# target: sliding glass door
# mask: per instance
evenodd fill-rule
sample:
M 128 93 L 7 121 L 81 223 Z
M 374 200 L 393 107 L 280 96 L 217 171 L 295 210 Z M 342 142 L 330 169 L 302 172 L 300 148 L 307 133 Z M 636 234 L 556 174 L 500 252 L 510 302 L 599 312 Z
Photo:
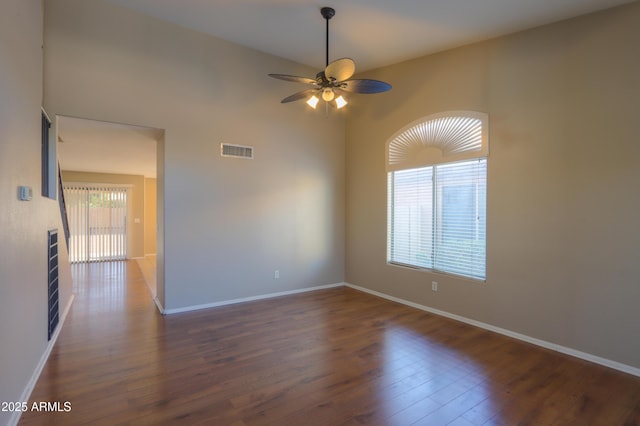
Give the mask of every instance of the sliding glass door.
M 110 187 L 75 185 L 65 186 L 64 191 L 70 228 L 70 235 L 69 250 L 71 262 L 126 260 L 127 236 L 126 218 L 127 212 L 127 187 Z

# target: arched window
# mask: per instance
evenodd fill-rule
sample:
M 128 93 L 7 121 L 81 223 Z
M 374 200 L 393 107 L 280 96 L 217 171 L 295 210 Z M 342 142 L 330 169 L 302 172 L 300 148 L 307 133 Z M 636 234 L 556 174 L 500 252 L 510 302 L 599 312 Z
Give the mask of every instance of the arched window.
M 486 280 L 486 183 L 488 147 L 488 116 L 483 113 L 468 111 L 455 111 L 431 115 L 409 124 L 392 136 L 387 143 L 388 201 L 388 263 L 454 274 L 482 280 Z

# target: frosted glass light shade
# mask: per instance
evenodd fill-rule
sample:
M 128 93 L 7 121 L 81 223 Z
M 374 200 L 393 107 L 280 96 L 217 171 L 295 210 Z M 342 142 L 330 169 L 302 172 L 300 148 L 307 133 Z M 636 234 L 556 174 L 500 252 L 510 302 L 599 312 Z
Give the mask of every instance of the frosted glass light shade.
M 329 102 L 333 100 L 335 96 L 335 94 L 332 89 L 328 88 L 325 88 L 322 92 L 322 98 L 325 102 Z
M 314 109 L 315 109 L 319 101 L 319 99 L 317 96 L 313 95 L 305 102 L 308 104 L 308 105 Z

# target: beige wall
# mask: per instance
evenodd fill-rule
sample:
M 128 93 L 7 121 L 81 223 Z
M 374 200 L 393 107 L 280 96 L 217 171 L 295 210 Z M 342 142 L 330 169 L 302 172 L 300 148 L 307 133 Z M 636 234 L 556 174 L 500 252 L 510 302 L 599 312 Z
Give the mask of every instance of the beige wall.
M 393 83 L 392 92 L 369 98 L 353 109 L 347 123 L 347 226 L 346 280 L 350 283 L 632 366 L 640 368 L 640 227 L 637 220 L 640 207 L 640 132 L 637 125 L 640 94 L 640 3 L 630 5 L 380 69 L 367 75 Z M 476 110 L 490 114 L 490 152 L 488 168 L 487 279 L 484 283 L 386 265 L 386 200 L 385 143 L 393 133 L 419 117 L 446 110 Z M 440 282 L 438 293 L 431 291 L 431 280 Z
M 64 170 L 62 174 L 63 183 L 92 183 L 126 185 L 131 185 L 128 191 L 127 200 L 127 259 L 144 257 L 145 251 L 145 231 L 146 227 L 145 220 L 145 177 L 141 175 L 109 174 L 105 173 L 94 173 L 71 171 Z
M 159 221 L 164 220 L 164 235 L 158 235 L 158 264 L 164 259 L 164 290 L 159 283 L 158 296 L 165 307 L 171 309 L 342 282 L 344 278 L 344 112 L 331 112 L 327 119 L 322 111 L 310 111 L 301 104 L 280 105 L 279 100 L 297 89 L 291 85 L 268 78 L 270 71 L 313 76 L 314 71 L 306 67 L 157 20 L 102 1 L 48 0 L 46 4 L 45 49 L 45 104 L 51 113 L 165 129 L 164 148 L 159 154 L 158 183 Z M 223 159 L 219 155 L 220 142 L 255 146 L 254 160 Z M 274 279 L 274 270 L 280 270 L 280 279 Z
M 42 5 L 40 0 L 7 0 L 0 3 L 0 193 L 2 197 L 0 204 L 0 314 L 0 402 L 25 401 L 27 396 L 25 392 L 48 345 L 47 330 L 48 295 L 47 290 L 47 230 L 56 227 L 63 236 L 58 202 L 41 196 L 41 148 L 40 121 L 42 94 Z M 71 301 L 71 278 L 64 238 L 60 238 L 59 263 L 60 310 L 61 314 Z M 27 202 L 18 200 L 17 191 L 20 184 L 33 188 L 33 199 Z M 12 413 L 0 410 L 0 425 L 8 424 Z
M 144 183 L 144 253 L 146 255 L 156 255 L 156 249 L 157 217 L 157 213 L 156 209 L 157 205 L 157 180 L 154 178 L 145 178 Z

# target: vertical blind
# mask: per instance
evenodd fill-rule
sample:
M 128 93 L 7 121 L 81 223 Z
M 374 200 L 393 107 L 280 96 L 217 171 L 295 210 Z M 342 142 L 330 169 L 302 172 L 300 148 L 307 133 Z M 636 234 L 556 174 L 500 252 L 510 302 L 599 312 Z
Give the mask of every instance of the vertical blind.
M 65 185 L 64 190 L 70 229 L 69 255 L 71 262 L 106 261 L 126 259 L 127 234 L 126 223 L 127 201 L 127 187 L 96 187 L 81 185 Z
M 481 159 L 389 172 L 389 202 L 388 257 L 390 262 L 402 265 L 425 268 L 481 279 L 485 279 L 486 273 L 486 176 L 487 160 Z

